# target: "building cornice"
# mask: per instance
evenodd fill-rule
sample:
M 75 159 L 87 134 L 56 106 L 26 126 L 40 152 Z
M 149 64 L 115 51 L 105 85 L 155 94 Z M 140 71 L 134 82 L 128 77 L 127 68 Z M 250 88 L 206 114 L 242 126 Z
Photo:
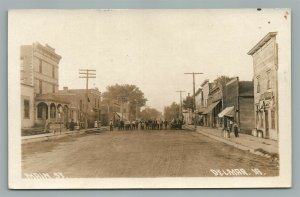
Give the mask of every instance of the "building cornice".
M 275 37 L 277 34 L 277 32 L 269 32 L 266 36 L 261 39 L 247 54 L 250 55 L 252 55 L 257 51 L 266 43 L 273 37 Z

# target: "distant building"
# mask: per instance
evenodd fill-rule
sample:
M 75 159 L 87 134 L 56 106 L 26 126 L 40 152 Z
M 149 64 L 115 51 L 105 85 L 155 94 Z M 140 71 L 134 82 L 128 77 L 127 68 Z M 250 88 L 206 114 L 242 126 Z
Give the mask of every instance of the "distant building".
M 230 120 L 237 122 L 242 133 L 250 134 L 253 128 L 254 116 L 253 104 L 254 106 L 254 96 L 253 81 L 239 81 L 239 77 L 236 77 L 227 83 L 226 82 L 223 104 L 223 111 L 218 114 L 218 116 L 221 120 L 222 124 L 221 126 L 227 126 L 227 121 Z
M 44 126 L 46 119 L 48 119 L 53 122 L 61 121 L 61 114 L 63 114 L 63 109 L 68 112 L 68 102 L 59 99 L 55 97 L 45 96 L 44 94 L 54 93 L 57 92 L 59 83 L 58 78 L 58 68 L 61 56 L 56 53 L 55 49 L 46 44 L 45 46 L 44 46 L 37 42 L 36 42 L 31 45 L 22 45 L 20 48 L 20 53 L 21 99 L 21 109 L 22 113 L 21 124 L 22 128 L 29 128 L 35 126 Z
M 62 99 L 69 102 L 70 104 L 70 112 L 68 118 L 68 119 L 64 120 L 70 122 L 72 118 L 74 122 L 77 122 L 84 126 L 86 114 L 87 111 L 88 123 L 88 127 L 93 127 L 95 121 L 98 120 L 97 121 L 101 119 L 101 92 L 97 89 L 88 89 L 87 93 L 85 89 L 69 89 L 68 87 L 64 87 L 63 90 L 59 90 L 55 93 L 53 95 Z
M 276 40 L 277 32 L 270 32 L 257 43 L 247 54 L 253 56 L 254 80 L 254 96 L 255 126 L 255 130 L 254 135 L 262 135 L 262 137 L 268 138 L 276 140 L 278 139 L 278 78 L 277 74 L 278 66 L 278 48 Z
M 203 100 L 202 105 L 204 109 L 203 110 L 202 115 L 203 125 L 206 126 L 211 126 L 211 114 L 209 112 L 211 111 L 207 110 L 207 109 L 209 105 L 208 103 L 210 92 L 212 88 L 212 83 L 209 83 L 209 80 L 207 79 L 201 84 L 202 90 Z
M 207 126 L 214 127 L 219 127 L 221 123 L 219 121 L 218 114 L 222 111 L 223 107 L 223 105 L 222 101 L 223 95 L 222 91 L 217 83 L 211 83 L 210 86 L 209 95 L 207 103 L 207 107 L 203 113 L 207 118 Z

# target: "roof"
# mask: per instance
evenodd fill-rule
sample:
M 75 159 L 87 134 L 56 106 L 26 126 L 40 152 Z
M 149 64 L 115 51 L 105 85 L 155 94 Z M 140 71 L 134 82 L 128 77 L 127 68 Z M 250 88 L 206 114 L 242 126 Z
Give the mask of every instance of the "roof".
M 70 103 L 69 100 L 63 98 L 49 93 L 50 94 L 45 94 L 37 95 L 35 98 L 36 101 L 50 101 L 62 103 L 68 104 Z
M 216 101 L 218 102 L 215 102 L 208 106 L 202 114 L 207 114 L 213 110 L 220 102 L 221 101 Z
M 275 37 L 277 34 L 277 32 L 270 32 L 258 42 L 247 54 L 250 55 L 252 55 L 258 50 L 267 42 L 273 37 Z
M 225 116 L 229 117 L 233 117 L 234 115 L 234 106 L 230 106 L 232 107 L 226 107 L 223 111 L 218 114 L 218 118 L 219 117 L 221 118 Z

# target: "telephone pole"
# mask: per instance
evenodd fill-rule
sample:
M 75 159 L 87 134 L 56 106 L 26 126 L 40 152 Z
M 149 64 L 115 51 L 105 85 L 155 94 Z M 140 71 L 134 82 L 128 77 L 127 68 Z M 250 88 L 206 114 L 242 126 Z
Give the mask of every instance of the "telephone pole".
M 79 69 L 79 78 L 85 78 L 86 80 L 86 92 L 85 97 L 86 95 L 85 110 L 85 129 L 89 128 L 88 127 L 88 104 L 89 100 L 88 95 L 88 82 L 90 78 L 96 78 L 96 70 L 84 69 Z
M 182 107 L 182 92 L 186 92 L 184 91 L 180 90 L 175 92 L 179 92 L 180 94 L 180 114 L 181 116 L 183 112 Z
M 194 128 L 196 131 L 196 125 L 195 121 L 196 117 L 196 108 L 195 93 L 195 75 L 202 74 L 204 73 L 198 73 L 192 72 L 190 73 L 185 73 L 183 74 L 188 74 L 193 76 L 193 102 L 194 116 Z

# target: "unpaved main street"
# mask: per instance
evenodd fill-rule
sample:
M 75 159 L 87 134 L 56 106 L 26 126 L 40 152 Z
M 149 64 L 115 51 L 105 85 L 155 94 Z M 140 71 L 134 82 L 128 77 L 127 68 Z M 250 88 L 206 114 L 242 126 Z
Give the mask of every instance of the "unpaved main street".
M 34 173 L 47 173 L 51 176 L 56 173 L 61 173 L 62 176 L 70 178 L 89 177 L 174 177 L 223 176 L 232 176 L 229 171 L 239 176 L 255 176 L 255 172 L 260 172 L 256 175 L 269 176 L 274 176 L 278 175 L 278 167 L 276 162 L 269 159 L 240 150 L 192 131 L 180 130 L 164 130 L 136 131 L 119 131 L 73 135 L 58 139 L 40 142 L 35 142 L 22 145 L 22 166 L 23 176 Z M 240 169 L 248 174 L 238 174 L 239 170 L 234 171 L 234 169 Z

